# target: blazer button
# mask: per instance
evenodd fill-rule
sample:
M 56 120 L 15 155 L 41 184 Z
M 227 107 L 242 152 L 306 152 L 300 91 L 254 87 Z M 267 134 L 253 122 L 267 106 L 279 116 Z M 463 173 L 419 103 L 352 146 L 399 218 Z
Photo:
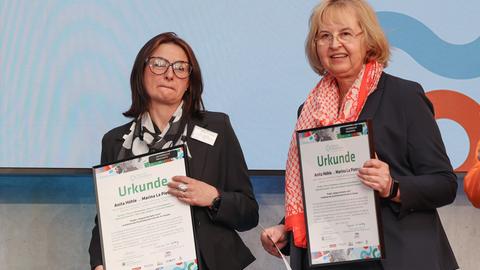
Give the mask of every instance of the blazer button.
M 198 219 L 197 223 L 197 227 L 200 227 L 201 223 Z

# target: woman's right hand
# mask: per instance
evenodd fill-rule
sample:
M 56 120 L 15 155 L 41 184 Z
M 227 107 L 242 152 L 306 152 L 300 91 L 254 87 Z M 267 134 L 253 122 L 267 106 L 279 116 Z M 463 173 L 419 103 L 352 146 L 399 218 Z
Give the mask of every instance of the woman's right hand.
M 103 268 L 104 270 L 103 265 L 99 265 L 95 267 L 94 270 L 103 270 Z
M 285 230 L 284 225 L 277 225 L 265 229 L 261 234 L 260 239 L 263 247 L 268 253 L 272 255 L 280 258 L 281 255 L 275 246 L 274 242 L 280 250 L 288 244 L 287 234 Z

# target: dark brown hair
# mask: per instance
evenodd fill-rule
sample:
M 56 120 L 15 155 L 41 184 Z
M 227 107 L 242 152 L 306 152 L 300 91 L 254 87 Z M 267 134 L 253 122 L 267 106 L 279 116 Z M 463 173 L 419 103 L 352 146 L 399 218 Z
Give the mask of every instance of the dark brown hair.
M 200 67 L 192 49 L 185 41 L 172 32 L 168 32 L 157 35 L 148 41 L 137 54 L 131 73 L 130 80 L 132 99 L 132 103 L 128 111 L 124 112 L 123 115 L 127 117 L 131 117 L 135 118 L 147 111 L 150 103 L 150 99 L 143 84 L 144 74 L 146 63 L 146 59 L 151 56 L 155 49 L 162 44 L 167 43 L 171 43 L 177 45 L 183 49 L 187 56 L 189 62 L 192 67 L 192 71 L 189 77 L 189 88 L 185 93 L 183 97 L 184 103 L 184 112 L 186 116 L 198 116 L 204 109 L 204 105 L 201 97 L 203 90 L 203 84 Z

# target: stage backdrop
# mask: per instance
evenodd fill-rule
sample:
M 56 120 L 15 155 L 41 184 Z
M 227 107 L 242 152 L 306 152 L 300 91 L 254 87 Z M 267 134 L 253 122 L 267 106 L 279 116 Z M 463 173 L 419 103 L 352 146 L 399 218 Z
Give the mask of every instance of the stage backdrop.
M 297 108 L 320 79 L 309 67 L 304 54 L 304 44 L 310 12 L 317 1 L 268 0 L 260 1 L 209 0 L 197 1 L 76 1 L 56 0 L 48 1 L 2 1 L 0 6 L 0 167 L 89 167 L 99 162 L 101 137 L 107 130 L 129 121 L 120 114 L 130 106 L 129 76 L 136 53 L 147 40 L 160 32 L 173 31 L 189 42 L 196 52 L 204 76 L 206 109 L 214 111 L 222 111 L 229 114 L 251 169 L 284 169 L 287 150 L 296 118 Z M 450 157 L 454 166 L 461 170 L 467 169 L 473 157 L 473 145 L 479 137 L 480 65 L 480 15 L 480 1 L 369 1 L 375 8 L 393 47 L 392 61 L 386 71 L 395 75 L 420 82 L 435 104 L 439 124 Z

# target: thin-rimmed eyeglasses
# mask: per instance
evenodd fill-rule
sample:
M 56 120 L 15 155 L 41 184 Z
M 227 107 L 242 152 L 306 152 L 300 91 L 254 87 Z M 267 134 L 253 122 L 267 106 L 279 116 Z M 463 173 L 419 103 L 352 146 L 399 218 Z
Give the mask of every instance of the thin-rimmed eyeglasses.
M 321 31 L 316 35 L 315 42 L 320 46 L 325 46 L 330 45 L 333 41 L 334 37 L 339 42 L 343 44 L 347 44 L 353 42 L 355 38 L 363 33 L 363 31 L 360 31 L 360 32 L 356 34 L 351 31 L 341 31 L 341 32 L 337 34 L 333 34 L 329 32 L 325 31 Z

